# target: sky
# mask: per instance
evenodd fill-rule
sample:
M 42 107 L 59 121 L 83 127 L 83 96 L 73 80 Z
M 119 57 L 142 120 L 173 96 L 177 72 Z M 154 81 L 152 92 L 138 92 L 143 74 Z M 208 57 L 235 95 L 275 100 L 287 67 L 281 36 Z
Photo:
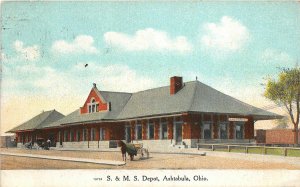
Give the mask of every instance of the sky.
M 264 85 L 267 77 L 276 78 L 279 72 L 278 67 L 294 67 L 300 58 L 300 4 L 296 2 L 206 2 L 200 1 L 174 2 L 99 2 L 95 1 L 83 2 L 68 1 L 64 2 L 37 2 L 30 2 L 1 2 L 1 134 L 10 129 L 28 120 L 41 112 L 54 109 L 66 115 L 82 106 L 93 84 L 96 83 L 99 90 L 125 92 L 135 92 L 160 86 L 168 85 L 170 76 L 182 76 L 184 82 L 198 80 L 226 94 L 258 107 L 281 114 L 286 114 L 281 107 L 272 107 L 273 103 L 263 97 Z M 270 128 L 274 122 L 264 122 L 255 123 L 255 128 Z

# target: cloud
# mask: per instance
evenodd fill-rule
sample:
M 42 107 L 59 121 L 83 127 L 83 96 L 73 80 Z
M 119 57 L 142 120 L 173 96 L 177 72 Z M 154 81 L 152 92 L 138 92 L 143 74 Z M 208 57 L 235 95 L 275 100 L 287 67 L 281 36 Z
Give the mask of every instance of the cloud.
M 19 56 L 24 59 L 30 61 L 35 61 L 39 59 L 40 57 L 40 51 L 39 46 L 35 45 L 26 47 L 24 47 L 24 43 L 22 41 L 16 40 L 14 43 L 14 48 Z M 6 57 L 4 56 L 3 56 L 4 58 Z
M 125 65 L 117 64 L 105 65 L 107 66 L 100 65 L 95 62 L 87 62 L 89 64 L 87 68 L 90 70 L 83 68 L 85 63 L 80 63 L 72 69 L 72 74 L 76 74 L 76 75 L 80 76 L 81 81 L 85 82 L 87 84 L 91 84 L 94 80 L 94 82 L 98 83 L 100 90 L 116 91 L 123 92 L 134 92 L 154 87 L 156 84 L 152 78 L 141 75 L 135 70 Z
M 28 63 L 21 64 L 15 67 L 12 67 L 7 64 L 3 66 L 3 77 L 2 86 L 4 97 L 11 95 L 27 95 L 38 94 L 46 96 L 56 97 L 58 99 L 64 96 L 68 96 L 73 94 L 86 96 L 86 89 L 89 90 L 93 82 L 97 83 L 100 87 L 101 90 L 125 92 L 134 92 L 154 87 L 156 85 L 155 81 L 151 78 L 138 73 L 137 71 L 125 65 L 116 64 L 104 65 L 94 62 L 82 62 L 73 67 L 63 71 L 54 68 L 49 66 L 40 66 L 34 63 L 26 64 Z M 83 66 L 88 63 L 88 68 Z M 14 89 L 18 87 L 18 90 Z
M 269 63 L 280 66 L 291 65 L 295 65 L 295 60 L 287 53 L 279 50 L 273 49 L 269 49 L 269 48 L 262 52 L 262 53 L 260 58 L 262 62 L 267 63 Z
M 239 21 L 227 16 L 223 16 L 220 21 L 219 23 L 205 23 L 203 27 L 206 32 L 206 34 L 201 37 L 201 43 L 204 48 L 216 52 L 226 53 L 235 52 L 241 49 L 248 42 L 250 38 L 250 34 L 247 28 L 241 23 Z
M 78 53 L 82 54 L 83 53 L 94 54 L 98 53 L 98 52 L 97 48 L 92 45 L 94 45 L 94 41 L 93 37 L 86 35 L 78 35 L 72 42 L 68 42 L 64 40 L 59 40 L 54 42 L 52 46 L 52 51 L 56 53 L 65 54 Z
M 187 40 L 186 36 L 178 36 L 175 38 L 170 38 L 169 34 L 166 32 L 149 28 L 144 29 L 136 31 L 134 35 L 132 36 L 123 33 L 115 32 L 108 32 L 104 34 L 104 40 L 107 44 L 120 49 L 127 51 L 147 51 L 145 50 L 154 51 L 173 51 L 181 53 L 185 53 L 192 50 L 192 46 Z

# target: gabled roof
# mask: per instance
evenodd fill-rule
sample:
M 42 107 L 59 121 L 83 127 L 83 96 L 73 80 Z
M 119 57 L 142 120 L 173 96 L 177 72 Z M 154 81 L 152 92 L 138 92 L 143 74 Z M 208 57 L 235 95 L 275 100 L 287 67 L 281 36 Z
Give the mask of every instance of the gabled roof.
M 266 111 L 261 109 L 245 103 L 225 94 L 218 91 L 213 88 L 202 83 L 198 81 L 188 83 L 195 85 L 194 95 L 192 103 L 188 111 L 194 112 L 215 113 L 220 113 L 233 114 L 244 116 L 253 116 L 254 120 L 275 119 L 284 117 L 274 113 Z
M 102 120 L 112 120 L 116 119 L 119 114 L 123 109 L 126 104 L 130 98 L 132 94 L 131 93 L 113 92 L 103 91 L 99 91 L 102 96 L 108 102 L 110 102 L 111 106 L 111 111 L 103 111 L 94 113 L 90 113 L 80 114 L 80 110 L 76 110 L 60 120 L 57 121 L 51 124 L 48 124 L 47 127 L 57 126 L 63 124 L 72 124 L 80 122 L 82 123 L 85 122 L 97 121 Z
M 281 116 L 258 108 L 242 102 L 232 97 L 222 93 L 198 81 L 192 81 L 184 84 L 183 88 L 173 95 L 170 95 L 170 87 L 168 86 L 152 89 L 134 93 L 118 117 L 118 119 L 127 119 L 139 117 L 160 115 L 187 112 L 212 113 L 229 114 L 245 116 L 253 116 L 255 120 L 260 119 L 268 119 L 281 118 Z
M 29 120 L 18 126 L 8 131 L 9 132 L 13 132 L 27 130 L 39 129 L 47 127 L 47 125 L 52 123 L 64 117 L 64 115 L 60 113 L 55 110 L 50 110 L 52 111 L 47 111 L 43 112 Z
M 282 116 L 263 110 L 240 101 L 232 97 L 222 93 L 198 81 L 192 81 L 184 84 L 184 86 L 175 95 L 170 95 L 170 86 L 166 86 L 133 93 L 110 92 L 106 91 L 98 91 L 106 101 L 111 103 L 111 111 L 103 111 L 95 113 L 80 114 L 79 110 L 74 111 L 62 119 L 47 125 L 44 127 L 49 127 L 69 124 L 72 125 L 79 123 L 84 123 L 111 120 L 119 120 L 132 119 L 142 117 L 156 116 L 174 114 L 186 112 L 211 113 L 228 114 L 240 116 L 253 116 L 254 120 L 274 119 L 283 117 Z

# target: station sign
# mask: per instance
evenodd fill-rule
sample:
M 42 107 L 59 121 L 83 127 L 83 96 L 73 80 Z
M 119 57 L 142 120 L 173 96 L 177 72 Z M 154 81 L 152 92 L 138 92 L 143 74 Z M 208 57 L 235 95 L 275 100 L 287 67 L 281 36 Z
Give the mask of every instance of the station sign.
M 228 121 L 241 121 L 246 122 L 249 120 L 246 118 L 228 118 Z

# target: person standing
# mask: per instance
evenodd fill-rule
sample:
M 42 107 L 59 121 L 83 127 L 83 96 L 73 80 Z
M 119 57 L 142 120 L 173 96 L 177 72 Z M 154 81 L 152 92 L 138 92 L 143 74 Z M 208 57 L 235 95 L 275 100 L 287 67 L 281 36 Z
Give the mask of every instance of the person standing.
M 51 140 L 48 138 L 47 143 L 49 149 L 51 145 Z

